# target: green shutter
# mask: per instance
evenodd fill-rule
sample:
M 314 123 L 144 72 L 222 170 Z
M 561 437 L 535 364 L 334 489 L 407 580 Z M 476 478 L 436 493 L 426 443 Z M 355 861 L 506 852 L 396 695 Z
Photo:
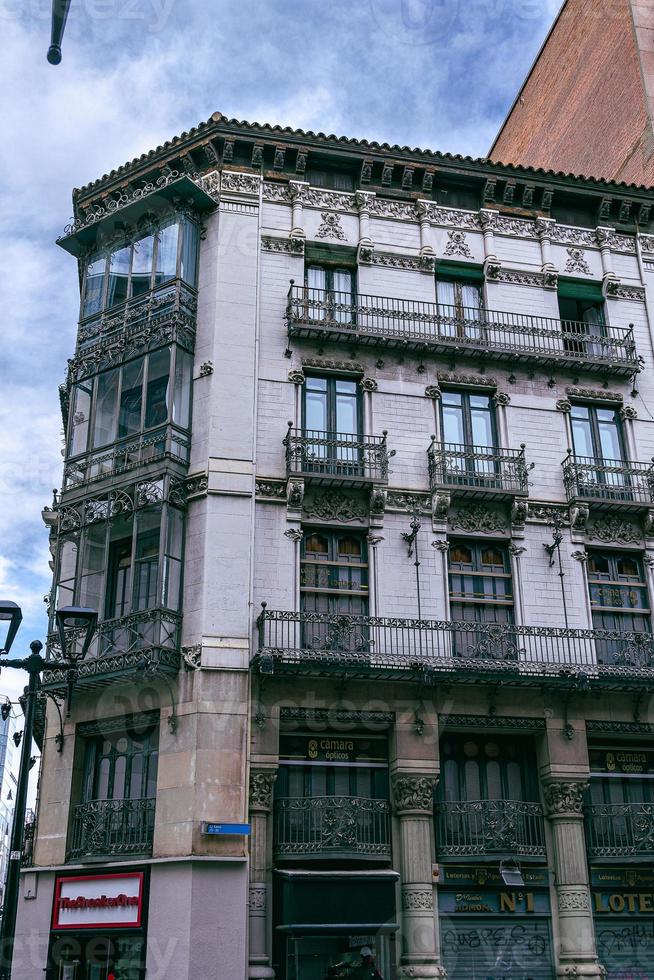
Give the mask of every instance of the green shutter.
M 602 301 L 603 297 L 601 284 L 584 280 L 580 280 L 560 278 L 558 286 L 558 293 L 559 297 L 585 300 L 598 301 Z

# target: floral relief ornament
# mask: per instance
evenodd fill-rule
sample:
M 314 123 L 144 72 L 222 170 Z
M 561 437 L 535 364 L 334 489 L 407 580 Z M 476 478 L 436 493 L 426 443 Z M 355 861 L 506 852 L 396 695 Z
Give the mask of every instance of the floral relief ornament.
M 331 212 L 322 212 L 321 218 L 321 222 L 316 233 L 316 238 L 334 238 L 340 240 L 346 240 L 346 236 L 341 225 L 340 214 Z
M 404 775 L 394 776 L 393 785 L 395 804 L 398 811 L 414 810 L 425 811 L 431 811 L 433 804 L 433 791 L 435 783 L 435 777 Z
M 249 790 L 249 806 L 250 810 L 270 810 L 272 803 L 272 796 L 274 783 L 276 779 L 276 773 L 268 771 L 253 771 L 250 773 Z
M 545 808 L 547 813 L 552 816 L 568 814 L 581 814 L 583 810 L 583 797 L 588 785 L 586 781 L 564 781 L 560 782 L 553 782 L 545 787 Z
M 565 267 L 566 273 L 572 273 L 576 272 L 588 275 L 590 275 L 591 271 L 585 256 L 585 252 L 583 248 L 571 246 L 566 249 L 568 256 Z
M 448 241 L 445 248 L 445 255 L 451 256 L 456 255 L 472 258 L 472 253 L 466 239 L 465 231 L 457 230 L 449 230 L 447 233 Z

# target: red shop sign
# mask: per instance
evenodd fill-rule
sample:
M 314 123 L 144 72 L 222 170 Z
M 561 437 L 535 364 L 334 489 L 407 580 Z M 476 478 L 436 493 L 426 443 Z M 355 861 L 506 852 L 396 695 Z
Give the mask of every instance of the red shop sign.
M 92 876 L 56 877 L 52 926 L 53 930 L 69 929 L 114 928 L 136 928 L 141 927 L 144 872 L 125 872 L 127 873 Z

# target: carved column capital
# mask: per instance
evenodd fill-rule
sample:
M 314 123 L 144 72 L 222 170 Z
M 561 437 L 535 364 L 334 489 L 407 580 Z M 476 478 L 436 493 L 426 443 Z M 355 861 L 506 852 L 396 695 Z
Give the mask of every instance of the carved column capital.
M 433 810 L 433 793 L 438 778 L 434 775 L 396 773 L 392 776 L 393 796 L 396 811 L 400 814 L 414 812 L 419 812 L 431 814 Z
M 249 784 L 249 810 L 269 812 L 272 806 L 272 797 L 274 784 L 277 776 L 277 772 L 270 770 L 251 770 Z
M 549 817 L 580 816 L 583 811 L 583 797 L 588 785 L 588 781 L 553 781 L 545 786 L 544 795 L 545 811 Z

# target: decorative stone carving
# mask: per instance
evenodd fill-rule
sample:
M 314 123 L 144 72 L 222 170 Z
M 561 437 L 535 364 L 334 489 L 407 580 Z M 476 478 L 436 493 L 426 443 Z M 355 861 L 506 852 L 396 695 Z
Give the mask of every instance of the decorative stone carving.
M 371 244 L 359 244 L 357 252 L 357 258 L 359 263 L 364 264 L 372 264 L 374 253 L 374 246 Z
M 267 811 L 271 810 L 273 789 L 276 778 L 276 772 L 265 770 L 252 770 L 250 773 L 249 786 L 249 811 L 260 810 Z
M 583 797 L 589 783 L 581 781 L 555 781 L 545 786 L 544 795 L 545 810 L 548 816 L 580 815 L 583 811 Z
M 613 518 L 609 517 L 604 519 L 596 521 L 588 530 L 588 536 L 608 543 L 609 542 L 640 543 L 642 540 L 642 532 L 638 527 L 631 523 L 616 517 Z
M 266 905 L 266 889 L 261 887 L 250 887 L 249 892 L 249 907 L 251 911 L 256 911 L 261 912 L 265 911 Z
M 409 513 L 429 513 L 431 505 L 430 496 L 427 494 L 388 490 L 387 495 L 387 508 Z
M 451 496 L 449 492 L 444 490 L 440 490 L 433 493 L 432 498 L 432 519 L 435 521 L 446 521 L 451 503 Z
M 480 375 L 463 374 L 448 372 L 437 372 L 437 378 L 439 383 L 465 386 L 474 386 L 488 388 L 497 388 L 497 381 L 495 377 L 479 374 Z
M 623 402 L 623 395 L 619 393 L 613 392 L 603 389 L 593 389 L 576 386 L 568 386 L 566 389 L 566 394 L 571 397 L 587 400 L 610 402 Z
M 270 236 L 262 236 L 261 241 L 262 250 L 270 252 L 274 252 L 300 255 L 304 254 L 305 240 L 299 237 L 281 238 Z
M 590 908 L 588 890 L 584 889 L 580 890 L 563 891 L 559 889 L 558 896 L 558 907 L 560 911 L 583 911 Z
M 304 384 L 306 379 L 304 373 L 300 370 L 291 370 L 288 374 L 288 381 L 294 384 L 299 385 Z
M 527 548 L 519 546 L 511 542 L 508 547 L 510 554 L 514 556 L 516 559 L 520 558 L 522 554 L 526 552 Z
M 346 522 L 366 520 L 367 515 L 367 507 L 363 501 L 336 490 L 329 490 L 311 497 L 304 497 L 304 511 L 308 516 L 326 521 Z
M 568 256 L 565 266 L 565 273 L 581 273 L 586 275 L 590 275 L 591 271 L 587 261 L 586 261 L 584 249 L 577 247 L 569 247 L 566 249 Z
M 366 378 L 361 379 L 360 384 L 361 388 L 365 391 L 370 392 L 374 392 L 378 390 L 378 384 L 376 380 L 367 376 Z
M 331 238 L 341 240 L 346 240 L 346 236 L 341 225 L 340 215 L 337 213 L 327 212 L 323 212 L 321 218 L 321 222 L 316 232 L 316 238 Z
M 301 509 L 304 495 L 304 483 L 290 480 L 288 484 L 287 491 L 287 504 L 289 508 L 298 510 Z
M 443 226 L 452 226 L 458 228 L 465 228 L 474 231 L 481 231 L 481 225 L 480 217 L 477 213 L 443 207 L 430 202 L 429 209 L 429 216 L 431 221 L 435 224 Z
M 261 178 L 256 175 L 241 173 L 230 171 L 224 171 L 222 175 L 222 190 L 226 191 L 258 196 L 261 183 Z
M 386 506 L 387 492 L 383 487 L 375 486 L 371 489 L 370 496 L 370 513 L 371 517 L 380 518 L 384 515 Z
M 213 366 L 213 362 L 211 360 L 207 360 L 200 365 L 199 372 L 199 377 L 202 378 L 212 375 L 214 370 Z
M 416 910 L 431 911 L 433 908 L 433 891 L 430 889 L 425 889 L 404 887 L 402 890 L 402 907 L 404 911 L 411 911 Z
M 566 526 L 569 522 L 569 518 L 568 509 L 563 505 L 544 503 L 536 501 L 530 501 L 529 510 L 529 519 L 531 522 L 546 523 L 551 524 L 556 522 L 560 526 Z
M 425 389 L 425 394 L 428 398 L 435 399 L 440 399 L 442 394 L 441 388 L 437 385 L 428 385 Z
M 633 420 L 638 418 L 637 409 L 632 405 L 624 405 L 619 411 L 620 416 L 623 421 L 628 419 Z
M 506 520 L 501 514 L 481 504 L 476 504 L 458 510 L 451 519 L 452 527 L 471 532 L 491 533 L 496 532 L 505 532 L 507 528 Z
M 585 532 L 589 514 L 589 505 L 578 503 L 570 508 L 570 527 L 576 531 Z
M 606 288 L 606 294 L 612 298 L 624 299 L 641 302 L 645 301 L 645 287 L 628 285 L 621 283 L 618 279 L 607 281 Z
M 282 500 L 286 498 L 287 490 L 285 481 L 263 480 L 255 480 L 255 493 L 257 496 L 270 497 Z
M 484 263 L 484 271 L 486 279 L 492 281 L 498 281 L 501 270 L 501 264 L 498 260 L 494 259 L 488 260 Z
M 297 543 L 301 541 L 303 536 L 303 531 L 299 529 L 295 529 L 291 528 L 283 532 L 285 537 L 291 541 Z
M 187 499 L 206 495 L 208 491 L 208 474 L 200 474 L 187 477 L 185 481 Z
M 349 361 L 320 357 L 303 357 L 302 362 L 303 369 L 307 367 L 312 368 L 317 368 L 325 370 L 332 370 L 347 373 L 364 374 L 364 367 L 361 363 L 354 360 Z
M 505 407 L 510 405 L 510 397 L 508 393 L 501 392 L 497 392 L 493 397 L 493 401 L 496 406 L 500 406 Z
M 203 190 L 212 198 L 217 201 L 219 197 L 220 187 L 220 175 L 218 171 L 213 171 L 204 175 L 196 181 Z
M 517 269 L 509 269 L 493 264 L 493 273 L 488 277 L 498 282 L 542 288 L 546 285 L 545 278 L 545 274 L 541 271 L 534 272 Z M 554 276 L 555 280 L 559 281 L 555 272 L 548 271 L 547 275 L 550 277 Z M 547 285 L 551 287 L 555 283 L 548 281 Z
M 472 253 L 466 239 L 466 235 L 464 231 L 458 230 L 449 230 L 447 233 L 448 241 L 445 248 L 445 255 L 450 256 L 463 256 L 469 258 L 473 258 Z
M 450 548 L 450 543 L 446 540 L 441 539 L 432 541 L 432 547 L 437 550 L 443 554 L 448 552 Z
M 433 807 L 433 792 L 436 781 L 436 776 L 428 776 L 396 774 L 393 778 L 393 794 L 396 810 L 400 813 L 408 811 L 422 811 L 431 814 Z
M 588 560 L 588 556 L 587 552 L 579 550 L 574 551 L 570 554 L 572 558 L 580 563 L 585 564 Z
M 428 273 L 433 273 L 435 269 L 435 256 L 426 252 L 419 256 L 419 270 Z
M 519 528 L 524 525 L 527 519 L 528 513 L 528 500 L 521 498 L 515 498 L 512 503 L 511 512 L 511 523 Z
M 551 237 L 554 242 L 566 245 L 596 247 L 595 232 L 574 226 L 568 226 L 555 224 L 552 229 Z
M 183 661 L 186 667 L 193 670 L 198 669 L 201 664 L 202 644 L 200 643 L 186 646 L 181 646 L 180 649 Z
M 425 256 L 409 256 L 396 253 L 380 252 L 375 252 L 372 258 L 372 264 L 378 266 L 417 271 L 423 271 L 422 260 Z

